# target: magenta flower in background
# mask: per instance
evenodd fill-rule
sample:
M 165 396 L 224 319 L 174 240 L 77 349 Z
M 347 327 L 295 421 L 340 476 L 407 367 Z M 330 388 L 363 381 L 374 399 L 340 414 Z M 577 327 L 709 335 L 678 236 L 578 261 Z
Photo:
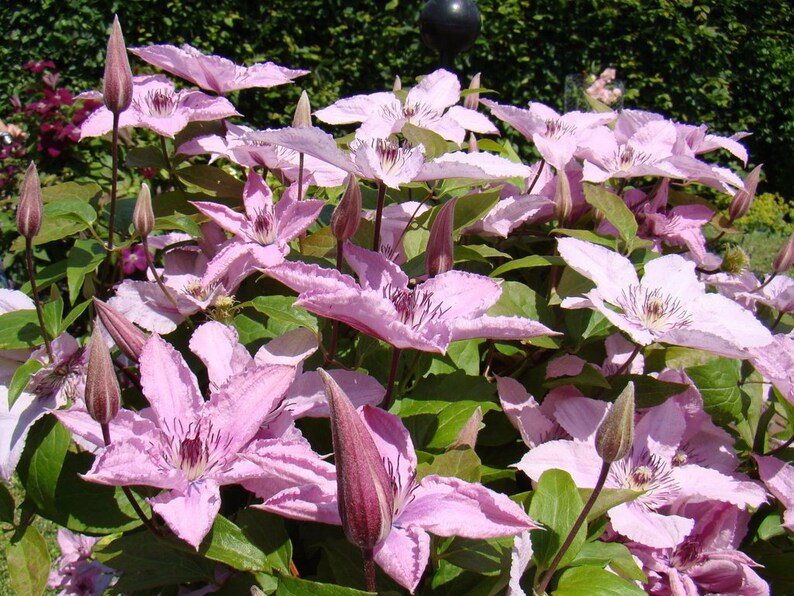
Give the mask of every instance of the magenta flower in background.
M 164 489 L 162 493 L 148 500 L 154 510 L 178 536 L 196 548 L 210 529 L 220 507 L 219 486 L 239 482 L 253 475 L 263 475 L 253 471 L 250 463 L 238 456 L 246 449 L 264 421 L 274 414 L 294 377 L 295 367 L 271 365 L 266 366 L 250 365 L 223 384 L 213 388 L 209 401 L 205 402 L 199 391 L 196 379 L 179 353 L 157 335 L 153 335 L 143 347 L 140 358 L 141 386 L 152 409 L 126 415 L 131 421 L 110 425 L 111 442 L 96 459 L 91 469 L 84 477 L 90 481 L 114 486 L 141 485 Z M 59 414 L 62 422 L 74 432 L 88 438 L 92 436 L 83 412 Z
M 295 78 L 308 74 L 308 70 L 291 69 L 277 65 L 271 62 L 259 63 L 246 67 L 237 65 L 227 58 L 215 55 L 206 55 L 187 43 L 180 47 L 164 44 L 129 49 L 130 52 L 149 63 L 168 72 L 193 83 L 202 88 L 223 96 L 232 91 L 254 87 L 267 88 L 292 82 Z
M 172 82 L 160 75 L 134 76 L 133 98 L 130 107 L 119 115 L 119 127 L 148 128 L 165 137 L 173 137 L 193 121 L 212 121 L 239 115 L 233 105 L 223 97 L 212 97 L 200 91 L 190 90 L 177 91 Z M 88 116 L 81 125 L 81 138 L 100 136 L 112 131 L 113 115 L 106 107 L 102 106 Z
M 784 508 L 783 521 L 782 526 L 794 533 L 794 466 L 770 456 L 753 455 L 758 465 L 759 477 L 772 495 L 776 497 Z
M 361 139 L 383 139 L 401 131 L 406 123 L 435 132 L 444 138 L 460 145 L 469 131 L 485 134 L 499 134 L 497 128 L 483 115 L 473 110 L 455 104 L 459 101 L 461 88 L 457 76 L 447 70 L 439 69 L 427 75 L 415 86 L 409 90 L 404 103 L 392 92 L 381 92 L 344 98 L 327 107 L 315 112 L 317 119 L 330 124 L 348 124 L 358 122 L 362 123 L 355 135 Z
M 502 292 L 498 283 L 488 277 L 452 270 L 409 288 L 409 276 L 382 254 L 347 244 L 344 251 L 347 262 L 358 275 L 359 281 L 338 271 L 300 262 L 288 262 L 269 269 L 268 274 L 300 293 L 296 304 L 318 315 L 342 321 L 356 329 L 401 349 L 408 348 L 444 354 L 450 342 L 473 338 L 524 339 L 557 334 L 539 322 L 520 317 L 488 316 L 485 312 L 497 302 Z
M 274 206 L 272 191 L 260 175 L 251 169 L 243 191 L 244 215 L 221 204 L 210 202 L 193 202 L 194 206 L 203 214 L 211 219 L 219 226 L 234 235 L 234 239 L 226 243 L 209 263 L 202 279 L 203 287 L 210 287 L 226 276 L 230 285 L 235 287 L 246 277 L 256 269 L 265 269 L 281 263 L 289 252 L 289 241 L 304 233 L 317 217 L 324 204 L 321 200 L 296 200 L 297 189 L 286 190 L 280 199 Z
M 640 280 L 632 263 L 626 258 L 607 248 L 573 238 L 558 239 L 558 251 L 570 267 L 594 282 L 596 287 L 580 298 L 568 297 L 562 303 L 563 308 L 591 308 L 599 311 L 612 323 L 630 336 L 635 343 L 643 346 L 658 342 L 700 349 L 728 357 L 748 358 L 750 349 L 768 345 L 772 339 L 770 332 L 753 315 L 731 300 L 717 294 L 706 293 L 704 285 L 697 279 L 694 263 L 676 255 L 663 256 L 646 263 L 644 277 Z
M 483 539 L 514 535 L 538 527 L 524 512 L 522 508 L 504 495 L 492 491 L 479 484 L 466 482 L 457 478 L 428 475 L 418 481 L 416 475 L 417 458 L 410 436 L 399 417 L 376 408 L 365 406 L 357 411 L 374 442 L 391 480 L 392 496 L 391 529 L 374 550 L 375 562 L 392 578 L 411 592 L 415 590 L 427 564 L 430 554 L 430 533 L 439 536 L 457 536 Z M 341 525 L 337 503 L 336 482 L 332 480 L 320 485 L 285 491 L 257 506 L 288 518 Z
M 145 250 L 142 244 L 137 244 L 133 246 L 121 249 L 122 270 L 124 274 L 128 276 L 133 274 L 137 271 L 145 271 L 147 267 L 145 252 Z

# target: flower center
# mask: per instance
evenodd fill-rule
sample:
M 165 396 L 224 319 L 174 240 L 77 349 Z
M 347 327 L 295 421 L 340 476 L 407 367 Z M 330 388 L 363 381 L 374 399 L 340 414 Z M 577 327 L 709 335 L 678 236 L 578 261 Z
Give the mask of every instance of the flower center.
M 616 166 L 616 170 L 621 171 L 629 171 L 633 166 L 653 161 L 650 154 L 640 151 L 638 151 L 630 145 L 623 145 L 617 149 L 614 158 L 613 157 Z
M 442 303 L 437 304 L 433 303 L 433 293 L 421 290 L 406 288 L 393 288 L 387 285 L 386 292 L 386 297 L 390 299 L 396 310 L 400 321 L 415 330 L 421 327 L 431 320 L 440 317 L 450 309 L 444 308 Z
M 384 175 L 396 175 L 403 167 L 417 149 L 406 145 L 402 145 L 383 139 L 378 139 L 374 141 L 374 147 Z
M 617 487 L 635 491 L 641 491 L 645 493 L 637 498 L 634 502 L 646 509 L 653 511 L 670 502 L 679 493 L 679 488 L 671 474 L 670 466 L 657 455 L 643 451 L 636 457 L 633 452 L 627 457 L 614 463 L 610 471 L 610 475 Z
M 569 136 L 575 133 L 575 127 L 559 119 L 550 119 L 545 121 L 546 127 L 546 132 L 544 136 L 551 139 L 560 139 L 565 136 Z
M 273 243 L 276 238 L 276 225 L 274 213 L 271 210 L 263 209 L 256 212 L 252 222 L 252 236 L 255 241 L 262 245 L 269 245 Z
M 165 90 L 154 90 L 148 92 L 143 98 L 142 102 L 137 102 L 137 106 L 140 111 L 145 112 L 152 116 L 159 117 L 166 117 L 171 116 L 178 106 L 179 102 L 173 91 Z
M 618 304 L 623 310 L 625 315 L 630 321 L 655 333 L 662 334 L 676 328 L 685 327 L 691 324 L 691 318 L 686 308 L 676 299 L 664 293 L 660 288 L 649 289 L 638 284 L 629 287 L 618 300 Z
M 194 280 L 186 284 L 182 289 L 183 293 L 201 302 L 206 301 L 215 291 L 219 284 L 217 282 L 205 286 L 198 280 Z
M 183 433 L 180 422 L 176 420 L 175 427 L 179 427 L 180 432 L 164 431 L 164 459 L 176 469 L 181 469 L 190 482 L 202 477 L 215 467 L 222 466 L 225 459 L 226 451 L 231 441 L 231 437 L 224 437 L 220 431 L 214 431 L 211 422 L 206 423 L 205 431 L 200 422 L 191 425 Z
M 701 554 L 700 547 L 695 540 L 690 538 L 686 540 L 676 548 L 671 558 L 671 563 L 677 570 L 685 570 L 699 563 L 701 559 Z
M 417 487 L 416 478 L 416 472 L 415 468 L 409 468 L 407 482 L 404 484 L 397 470 L 390 460 L 383 458 L 383 462 L 390 480 L 394 496 L 393 507 L 393 519 L 397 519 L 402 511 L 414 500 L 414 492 Z M 400 461 L 400 457 L 398 454 L 397 465 L 399 469 Z
M 687 454 L 684 450 L 679 448 L 673 457 L 672 461 L 672 465 L 675 467 L 682 466 L 687 464 L 689 459 Z
M 83 349 L 79 349 L 64 361 L 46 367 L 34 375 L 31 391 L 40 399 L 44 399 L 62 392 L 70 400 L 74 401 L 77 397 L 79 383 L 83 370 L 82 361 Z

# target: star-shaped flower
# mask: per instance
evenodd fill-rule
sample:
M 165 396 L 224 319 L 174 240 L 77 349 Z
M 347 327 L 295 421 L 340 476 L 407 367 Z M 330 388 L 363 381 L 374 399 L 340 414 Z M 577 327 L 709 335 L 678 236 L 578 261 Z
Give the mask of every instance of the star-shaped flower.
M 295 78 L 308 74 L 308 70 L 296 70 L 276 65 L 271 62 L 259 63 L 246 67 L 237 65 L 227 58 L 215 55 L 206 55 L 188 44 L 183 44 L 181 48 L 171 45 L 162 44 L 130 49 L 132 53 L 153 65 L 197 85 L 202 88 L 223 95 L 232 91 L 254 87 L 266 88 L 292 82 Z
M 515 316 L 489 316 L 485 312 L 498 301 L 501 291 L 498 283 L 488 277 L 453 270 L 438 275 L 410 288 L 408 276 L 384 255 L 347 244 L 344 251 L 346 260 L 359 277 L 359 283 L 350 276 L 314 265 L 297 262 L 290 262 L 268 269 L 270 275 L 301 294 L 295 304 L 318 315 L 342 321 L 352 327 L 401 349 L 410 348 L 432 352 L 445 353 L 449 342 L 474 338 L 522 339 L 557 334 L 537 321 Z
M 772 341 L 771 333 L 750 313 L 731 300 L 717 294 L 707 293 L 695 273 L 695 264 L 677 255 L 667 255 L 646 263 L 644 277 L 640 280 L 633 264 L 626 258 L 604 247 L 572 238 L 563 238 L 558 241 L 559 253 L 570 267 L 595 283 L 596 287 L 581 298 L 568 297 L 562 303 L 563 308 L 593 308 L 602 313 L 609 321 L 629 335 L 635 343 L 645 346 L 657 342 L 702 349 L 728 357 L 747 357 L 749 349 L 766 345 Z

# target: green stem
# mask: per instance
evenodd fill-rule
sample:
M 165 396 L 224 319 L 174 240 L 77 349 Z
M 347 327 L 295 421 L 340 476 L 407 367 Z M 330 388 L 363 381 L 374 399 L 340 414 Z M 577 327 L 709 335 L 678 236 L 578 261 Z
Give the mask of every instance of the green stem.
M 391 400 L 395 384 L 399 360 L 402 350 L 392 346 L 392 356 L 386 393 L 383 400 L 382 408 L 387 411 L 391 404 Z
M 108 227 L 108 237 L 107 248 L 108 254 L 107 258 L 109 259 L 113 249 L 113 238 L 115 227 L 115 213 L 117 198 L 118 172 L 118 155 L 119 133 L 119 112 L 113 113 L 112 144 L 112 160 L 111 183 L 110 211 Z
M 54 358 L 52 350 L 51 343 L 44 320 L 42 304 L 36 282 L 32 256 L 33 248 L 33 243 L 32 238 L 26 238 L 26 263 L 31 285 L 31 289 L 42 334 L 46 350 L 50 363 L 54 363 Z
M 142 242 L 144 249 L 145 257 L 149 268 L 158 286 L 175 308 L 179 311 L 178 305 L 175 299 L 163 282 L 161 277 L 155 267 L 152 256 L 149 250 L 148 243 L 148 236 L 142 236 Z
M 538 584 L 535 590 L 535 594 L 545 594 L 547 587 L 561 560 L 570 547 L 579 530 L 586 520 L 588 515 L 595 503 L 599 494 L 603 488 L 611 465 L 609 462 L 603 461 L 597 482 L 588 500 L 585 504 L 580 514 L 574 523 L 566 538 L 549 567 Z

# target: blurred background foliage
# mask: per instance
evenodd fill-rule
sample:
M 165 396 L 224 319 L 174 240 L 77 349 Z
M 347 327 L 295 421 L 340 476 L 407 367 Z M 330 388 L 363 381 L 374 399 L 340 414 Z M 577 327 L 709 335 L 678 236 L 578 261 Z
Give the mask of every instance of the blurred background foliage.
M 518 105 L 537 100 L 562 110 L 565 75 L 586 72 L 598 74 L 606 66 L 616 67 L 626 89 L 625 106 L 657 111 L 680 121 L 708 124 L 712 132 L 727 134 L 746 129 L 754 134 L 746 140 L 753 164 L 764 163 L 765 179 L 760 190 L 778 194 L 777 205 L 794 200 L 794 99 L 794 5 L 788 0 L 477 0 L 482 13 L 482 31 L 474 49 L 456 59 L 456 68 L 465 86 L 472 75 L 481 70 L 483 86 L 497 91 L 496 101 Z M 435 68 L 439 59 L 418 39 L 418 19 L 424 0 L 271 0 L 254 4 L 237 0 L 169 0 L 165 1 L 47 0 L 25 3 L 13 0 L 0 6 L 0 29 L 5 37 L 0 48 L 0 117 L 5 120 L 11 97 L 29 87 L 32 74 L 21 67 L 28 61 L 53 60 L 62 74 L 61 84 L 75 92 L 100 86 L 105 42 L 113 13 L 119 14 L 128 45 L 189 43 L 206 52 L 224 55 L 241 64 L 270 60 L 289 67 L 310 69 L 312 73 L 289 88 L 241 91 L 233 100 L 250 124 L 261 128 L 288 124 L 301 88 L 306 88 L 316 109 L 347 95 L 390 88 L 396 74 L 406 82 Z M 148 66 L 131 56 L 134 70 L 151 72 Z M 776 221 L 789 226 L 789 209 L 781 211 Z

